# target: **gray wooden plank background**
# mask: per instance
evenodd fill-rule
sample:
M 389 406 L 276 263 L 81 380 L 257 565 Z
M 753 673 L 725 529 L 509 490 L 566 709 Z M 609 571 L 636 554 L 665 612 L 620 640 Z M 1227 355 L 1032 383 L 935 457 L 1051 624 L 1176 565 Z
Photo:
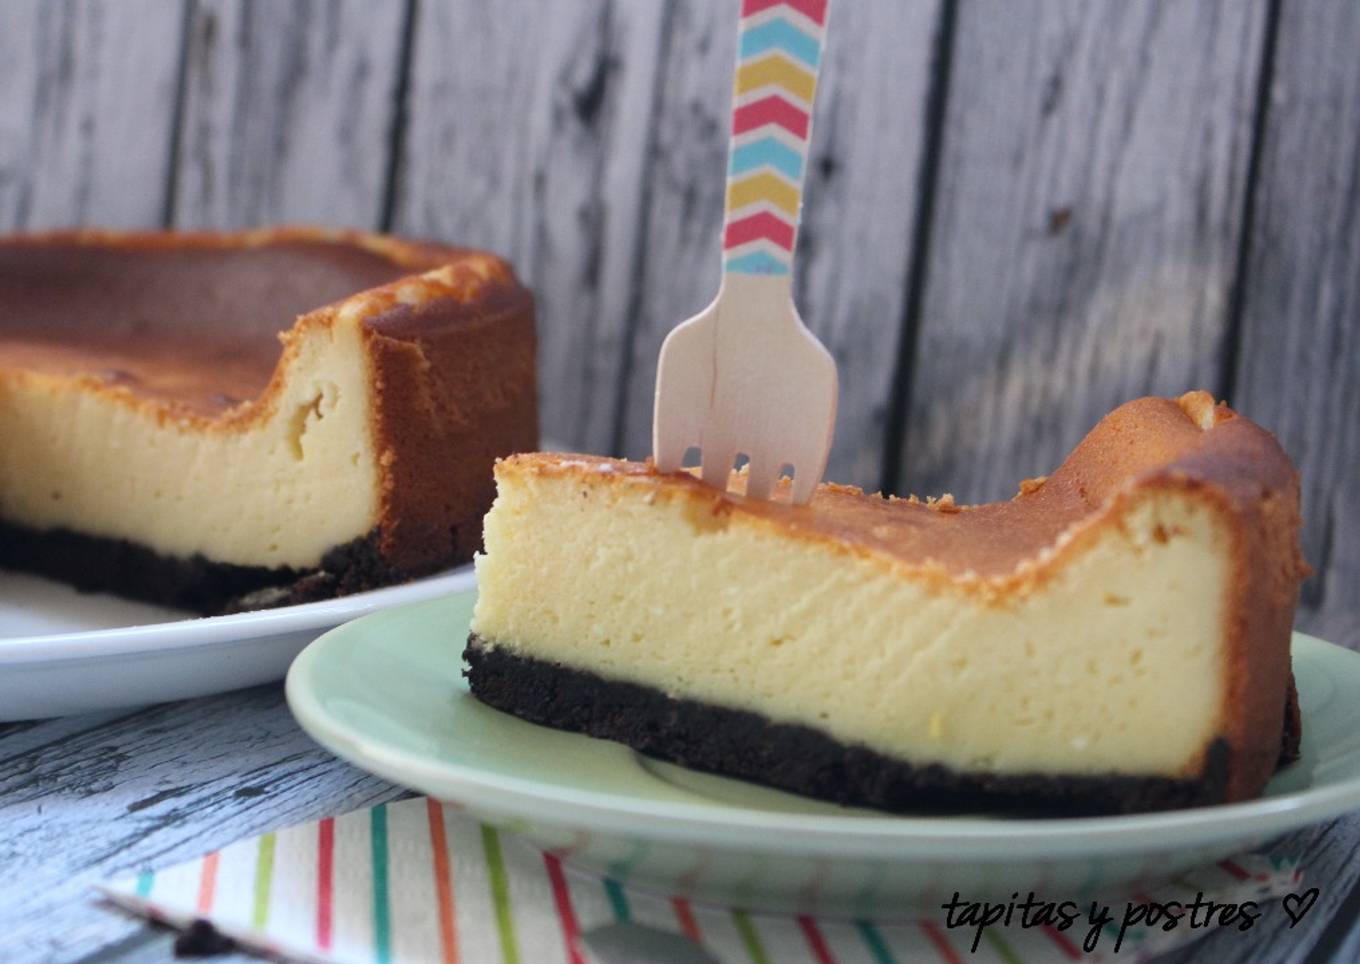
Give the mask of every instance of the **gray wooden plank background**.
M 1319 572 L 1305 588 L 1300 624 L 1344 644 L 1360 640 L 1360 92 L 1360 8 L 1349 0 L 1087 0 L 839 0 L 818 108 L 796 291 L 805 316 L 842 365 L 842 399 L 830 478 L 893 491 L 952 492 L 962 500 L 1007 498 L 1020 478 L 1049 470 L 1106 409 L 1137 394 L 1207 388 L 1276 432 L 1304 473 L 1305 552 Z M 0 230 L 79 224 L 197 227 L 303 221 L 383 229 L 486 247 L 509 255 L 539 296 L 544 432 L 576 448 L 637 457 L 646 454 L 656 350 L 670 326 L 702 306 L 715 290 L 735 0 L 312 0 L 8 0 L 0 6 Z
M 1360 4 L 1306 0 L 1301 4 L 1285 4 L 1277 34 L 1251 226 L 1243 275 L 1244 293 L 1240 338 L 1233 373 L 1233 395 L 1245 413 L 1273 427 L 1301 471 L 1307 527 L 1303 551 L 1318 573 L 1303 587 L 1303 600 L 1320 634 L 1360 647 L 1360 380 L 1360 58 Z
M 1099 416 L 1130 397 L 1215 385 L 1228 322 L 1227 307 L 1238 247 L 1261 48 L 1263 5 L 1228 0 L 1120 4 L 989 0 L 961 4 L 954 42 L 955 71 L 948 91 L 930 246 L 925 258 L 924 303 L 916 329 L 916 360 L 907 377 L 910 400 L 900 479 L 931 493 L 949 489 L 961 500 L 1009 498 L 1021 476 L 1046 474 Z

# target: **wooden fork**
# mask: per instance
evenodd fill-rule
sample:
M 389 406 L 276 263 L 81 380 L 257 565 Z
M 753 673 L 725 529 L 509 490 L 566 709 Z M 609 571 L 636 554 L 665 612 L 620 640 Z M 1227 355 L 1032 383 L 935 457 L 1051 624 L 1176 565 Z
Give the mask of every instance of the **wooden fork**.
M 835 360 L 803 324 L 792 301 L 792 265 L 805 176 L 812 112 L 825 28 L 827 0 L 742 0 L 722 249 L 723 275 L 718 296 L 705 310 L 675 328 L 662 345 L 656 385 L 653 438 L 655 463 L 661 472 L 678 471 L 689 447 L 700 448 L 703 482 L 726 491 L 738 453 L 749 459 L 745 493 L 748 498 L 769 499 L 777 476 L 785 466 L 793 467 L 792 503 L 806 503 L 822 477 L 830 451 L 838 396 Z

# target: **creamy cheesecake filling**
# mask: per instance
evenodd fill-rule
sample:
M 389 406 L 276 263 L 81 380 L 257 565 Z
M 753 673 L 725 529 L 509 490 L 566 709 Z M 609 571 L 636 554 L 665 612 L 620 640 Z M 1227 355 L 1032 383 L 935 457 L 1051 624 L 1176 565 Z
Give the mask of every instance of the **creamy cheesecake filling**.
M 377 521 L 379 497 L 368 367 L 357 314 L 342 310 L 334 326 L 312 326 L 293 342 L 296 355 L 268 416 L 204 429 L 201 423 L 175 420 L 151 406 L 117 398 L 77 380 L 29 370 L 0 371 L 0 520 L 39 530 L 62 528 L 89 535 L 128 540 L 172 558 L 201 555 L 212 561 L 247 566 L 311 568 L 328 549 L 366 535 Z
M 612 477 L 597 466 L 578 472 L 519 472 L 501 466 L 498 497 L 485 525 L 486 554 L 477 560 L 479 595 L 472 630 L 490 646 L 692 700 L 759 713 L 774 722 L 803 724 L 916 765 L 940 764 L 962 772 L 1191 775 L 1221 726 L 1227 688 L 1224 631 L 1231 535 L 1215 508 L 1174 487 L 1141 493 L 1124 505 L 1118 525 L 1078 524 L 1060 539 L 1048 573 L 1029 590 L 995 602 L 985 593 L 946 584 L 878 553 L 853 551 L 822 538 L 790 538 L 756 515 L 695 511 L 714 500 L 655 476 Z

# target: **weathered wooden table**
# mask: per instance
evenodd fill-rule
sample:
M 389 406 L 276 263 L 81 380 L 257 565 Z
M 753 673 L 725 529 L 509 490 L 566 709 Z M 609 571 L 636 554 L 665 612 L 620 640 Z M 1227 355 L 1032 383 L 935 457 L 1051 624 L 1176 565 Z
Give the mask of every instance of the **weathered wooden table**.
M 0 962 L 165 960 L 171 956 L 171 936 L 99 903 L 91 888 L 97 881 L 181 862 L 250 835 L 402 797 L 406 791 L 339 761 L 310 740 L 292 720 L 280 686 L 274 685 L 144 709 L 0 726 Z M 1265 915 L 1251 932 L 1221 931 L 1167 960 L 1244 961 L 1352 961 L 1360 957 L 1360 817 L 1359 813 L 1293 834 L 1276 845 L 1280 852 L 1303 854 L 1309 882 L 1322 890 L 1314 909 L 1291 931 L 1283 914 Z

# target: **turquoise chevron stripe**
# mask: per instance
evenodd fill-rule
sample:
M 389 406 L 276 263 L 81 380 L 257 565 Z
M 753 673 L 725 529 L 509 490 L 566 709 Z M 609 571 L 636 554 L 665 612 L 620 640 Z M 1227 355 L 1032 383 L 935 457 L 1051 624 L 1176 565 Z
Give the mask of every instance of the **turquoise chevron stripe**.
M 765 167 L 772 167 L 791 179 L 796 180 L 802 176 L 804 163 L 802 153 L 774 137 L 767 137 L 743 145 L 732 151 L 729 167 L 729 175 L 738 176 Z
M 863 940 L 867 946 L 876 964 L 896 964 L 895 958 L 878 929 L 873 923 L 867 920 L 861 920 L 854 922 Z
M 804 32 L 785 19 L 775 19 L 743 31 L 740 38 L 739 57 L 743 60 L 774 50 L 785 52 L 813 68 L 817 68 L 820 60 L 821 44 L 817 38 Z
M 779 276 L 790 274 L 790 266 L 766 251 L 755 251 L 745 255 L 727 260 L 725 270 L 730 273 L 758 275 Z
M 616 920 L 625 923 L 631 921 L 631 910 L 625 893 L 621 884 L 612 878 L 605 878 L 604 887 Z
M 381 964 L 387 964 L 391 960 L 392 936 L 388 852 L 387 811 L 384 803 L 370 811 L 372 878 L 374 959 Z

